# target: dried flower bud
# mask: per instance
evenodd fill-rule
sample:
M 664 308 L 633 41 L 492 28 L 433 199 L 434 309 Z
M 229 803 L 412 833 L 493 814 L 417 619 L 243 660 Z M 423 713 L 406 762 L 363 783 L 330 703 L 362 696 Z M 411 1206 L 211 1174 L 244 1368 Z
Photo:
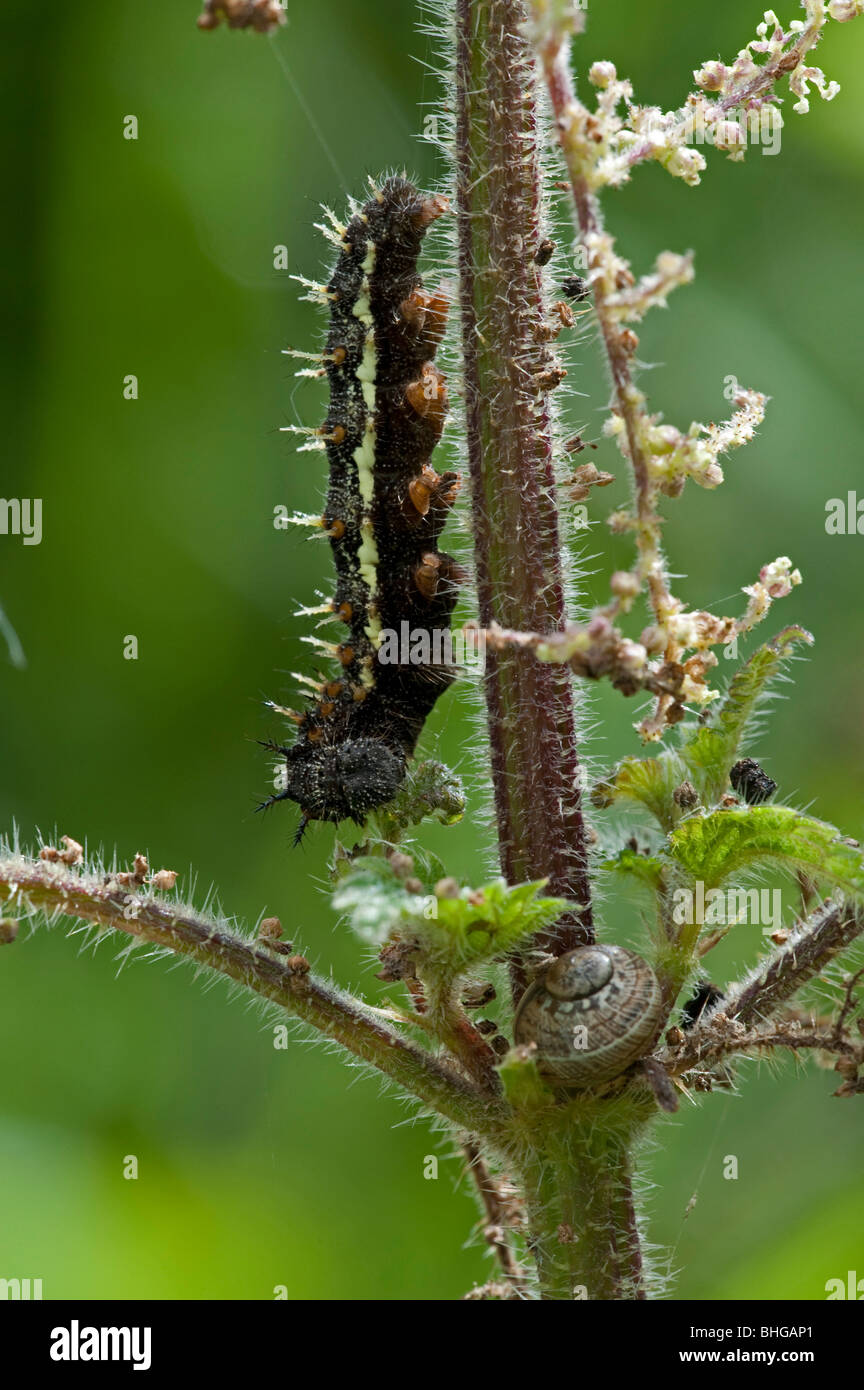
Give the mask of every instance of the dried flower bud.
M 84 857 L 83 846 L 72 838 L 65 835 L 61 837 L 61 842 L 65 847 L 63 851 L 59 853 L 59 859 L 68 866 L 76 865 L 82 862 Z
M 593 63 L 588 73 L 589 81 L 597 88 L 604 89 L 617 78 L 617 71 L 614 63 L 610 61 L 598 61 Z
M 693 810 L 699 803 L 699 798 L 695 788 L 689 781 L 685 781 L 677 787 L 673 793 L 673 799 L 676 805 L 685 810 Z
M 490 982 L 478 985 L 469 987 L 462 993 L 462 1006 L 467 1009 L 472 1009 L 486 1006 L 496 998 L 496 989 Z
M 178 876 L 177 871 L 161 869 L 151 876 L 150 883 L 153 888 L 159 892 L 166 892 L 174 889 Z
M 434 891 L 437 898 L 444 899 L 454 899 L 460 897 L 460 886 L 457 880 L 451 877 L 445 877 L 438 881 L 435 885 Z
M 280 919 L 274 916 L 263 919 L 259 925 L 258 930 L 258 935 L 261 939 L 270 941 L 281 939 L 283 931 L 282 925 Z
M 580 302 L 587 298 L 590 292 L 590 287 L 587 281 L 582 277 L 577 275 L 573 275 L 565 278 L 561 283 L 561 287 L 562 291 L 566 297 L 576 302 Z
M 376 978 L 385 982 L 411 981 L 416 979 L 417 944 L 415 940 L 396 938 L 385 943 L 380 950 L 379 959 L 382 967 Z
M 205 0 L 204 10 L 197 20 L 198 27 L 203 30 L 215 29 L 223 18 L 227 21 L 228 27 L 233 29 L 250 28 L 255 32 L 268 33 L 286 22 L 286 16 L 278 0 Z
M 615 571 L 610 578 L 610 586 L 613 593 L 622 600 L 631 600 L 637 597 L 640 591 L 640 581 L 636 575 L 628 571 Z
M 719 60 L 705 62 L 700 69 L 694 70 L 694 79 L 697 85 L 705 91 L 718 92 L 723 90 L 730 70 Z
M 573 327 L 576 321 L 574 311 L 562 300 L 556 300 L 551 307 L 551 313 L 558 319 L 561 326 L 568 328 Z M 554 330 L 554 337 L 560 332 L 560 327 Z
M 395 850 L 388 855 L 388 862 L 394 871 L 400 878 L 414 873 L 414 861 L 412 857 L 400 851 Z

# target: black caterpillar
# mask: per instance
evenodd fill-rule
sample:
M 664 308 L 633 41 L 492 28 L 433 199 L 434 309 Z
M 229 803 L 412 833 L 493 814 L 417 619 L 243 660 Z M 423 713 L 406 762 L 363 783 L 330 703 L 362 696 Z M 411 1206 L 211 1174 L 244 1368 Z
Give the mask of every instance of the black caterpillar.
M 395 637 L 425 633 L 441 647 L 457 597 L 458 566 L 436 546 L 460 482 L 455 472 L 436 473 L 428 460 L 443 430 L 447 406 L 446 382 L 432 360 L 445 330 L 448 302 L 443 293 L 425 293 L 416 265 L 427 227 L 449 207 L 445 198 L 421 195 L 404 177 L 390 177 L 344 227 L 331 216 L 340 255 L 327 286 L 318 288 L 329 304 L 330 326 L 322 361 L 330 386 L 328 418 L 315 434 L 325 441 L 329 464 L 329 485 L 324 517 L 312 520 L 329 536 L 337 575 L 334 599 L 324 608 L 347 626 L 348 636 L 337 646 L 323 644 L 342 666 L 339 676 L 316 685 L 317 700 L 300 714 L 274 706 L 298 723 L 298 737 L 293 746 L 267 745 L 287 759 L 284 789 L 263 804 L 290 799 L 301 807 L 298 840 L 309 820 L 363 822 L 371 811 L 396 796 L 427 715 L 456 673 L 446 656 L 411 662 L 405 643 L 394 661 Z

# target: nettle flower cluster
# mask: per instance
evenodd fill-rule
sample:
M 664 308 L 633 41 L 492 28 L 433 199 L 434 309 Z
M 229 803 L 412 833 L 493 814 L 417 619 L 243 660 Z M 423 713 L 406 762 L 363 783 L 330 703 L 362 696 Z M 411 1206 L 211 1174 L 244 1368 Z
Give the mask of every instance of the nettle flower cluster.
M 599 90 L 594 111 L 583 108 L 574 113 L 573 138 L 590 158 L 590 183 L 593 189 L 625 183 L 636 164 L 652 160 L 689 184 L 698 184 L 707 163 L 696 144 L 712 145 L 738 162 L 744 158 L 748 145 L 782 128 L 783 118 L 773 87 L 782 78 L 787 78 L 797 114 L 809 112 L 811 86 L 825 100 L 832 100 L 840 90 L 838 82 L 829 81 L 822 69 L 805 61 L 829 18 L 843 22 L 862 14 L 861 0 L 805 0 L 806 20 L 793 20 L 785 31 L 773 8 L 765 11 L 754 37 L 729 64 L 714 58 L 693 71 L 697 90 L 689 94 L 681 109 L 665 112 L 656 106 L 635 104 L 631 81 L 619 77 L 613 62 L 596 61 L 589 70 L 589 81 Z
M 633 328 L 653 307 L 664 306 L 671 291 L 693 280 L 693 255 L 662 251 L 650 273 L 638 279 L 602 224 L 596 194 L 605 187 L 624 184 L 638 165 L 652 160 L 690 185 L 698 184 L 707 160 L 698 145 L 713 145 L 734 160 L 742 160 L 751 137 L 783 125 L 776 86 L 785 79 L 796 98 L 794 111 L 807 112 L 811 87 L 830 101 L 840 88 L 806 60 L 829 18 L 845 21 L 861 13 L 862 4 L 805 0 L 806 17 L 784 28 L 773 10 L 766 11 L 754 37 L 731 63 L 709 60 L 694 72 L 697 88 L 675 112 L 635 103 L 632 85 L 609 61 L 594 62 L 587 75 L 597 95 L 592 109 L 578 99 L 564 75 L 567 38 L 584 27 L 581 11 L 553 0 L 534 0 L 531 35 L 544 62 L 560 145 L 572 184 L 588 283 L 613 385 L 611 413 L 603 429 L 631 468 L 633 503 L 606 518 L 612 532 L 632 534 L 636 552 L 633 568 L 611 575 L 611 600 L 595 612 L 587 624 L 571 624 L 553 636 L 492 630 L 492 644 L 531 646 L 541 659 L 569 663 L 578 675 L 608 679 L 627 695 L 646 690 L 657 695 L 655 707 L 637 726 L 644 741 L 656 740 L 685 717 L 686 705 L 704 707 L 719 696 L 708 676 L 717 663 L 716 647 L 728 645 L 764 619 L 775 600 L 786 596 L 802 577 L 787 556 L 762 565 L 757 581 L 743 589 L 748 601 L 743 615 L 729 616 L 691 609 L 672 592 L 662 549 L 661 499 L 680 497 L 688 480 L 710 490 L 725 481 L 720 458 L 752 440 L 763 420 L 768 398 L 758 390 L 732 385 L 733 415 L 722 423 L 694 422 L 682 430 L 651 411 L 634 371 L 639 339 Z M 645 593 L 652 619 L 635 641 L 615 625 Z M 581 501 L 609 475 L 581 476 L 591 466 L 582 466 L 574 495 Z

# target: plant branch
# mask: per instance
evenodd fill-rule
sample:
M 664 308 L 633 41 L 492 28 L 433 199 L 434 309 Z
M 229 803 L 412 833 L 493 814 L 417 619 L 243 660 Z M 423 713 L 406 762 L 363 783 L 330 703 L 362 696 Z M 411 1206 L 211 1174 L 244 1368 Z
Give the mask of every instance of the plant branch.
M 768 1021 L 805 985 L 817 975 L 864 932 L 864 913 L 847 903 L 827 903 L 793 933 L 783 947 L 741 983 L 728 989 L 713 1009 L 704 1011 L 697 1024 L 660 1058 L 669 1073 L 680 1076 L 698 1066 L 709 1068 L 725 1057 L 775 1047 L 816 1049 L 854 1060 L 862 1055 L 862 1041 L 845 1032 L 846 1020 L 853 1008 L 853 991 L 861 972 L 851 979 L 836 1021 L 830 1022 L 786 1016 L 775 1023 Z
M 785 556 L 762 568 L 757 583 L 744 589 L 750 599 L 746 613 L 737 620 L 701 612 L 689 613 L 672 591 L 662 548 L 661 497 L 678 497 L 689 478 L 704 488 L 714 488 L 724 481 L 719 456 L 750 441 L 763 418 L 767 399 L 760 393 L 736 385 L 733 416 L 721 425 L 693 423 L 685 433 L 661 422 L 662 416 L 648 414 L 645 396 L 636 385 L 633 367 L 639 339 L 625 321 L 639 319 L 674 287 L 692 279 L 692 258 L 665 252 L 658 258 L 656 273 L 637 282 L 604 226 L 596 191 L 604 181 L 598 174 L 598 156 L 621 131 L 616 105 L 633 97 L 629 84 L 619 81 L 612 63 L 593 64 L 588 78 L 602 90 L 596 115 L 578 101 L 570 72 L 570 33 L 579 30 L 580 16 L 565 5 L 533 0 L 533 38 L 543 67 L 560 146 L 567 169 L 581 241 L 585 251 L 599 332 L 613 384 L 612 415 L 605 428 L 630 464 L 633 486 L 633 508 L 608 518 L 613 530 L 633 533 L 637 558 L 633 571 L 612 575 L 613 602 L 605 612 L 605 620 L 627 610 L 645 588 L 654 621 L 634 647 L 644 667 L 647 654 L 660 655 L 666 685 L 677 676 L 679 691 L 659 691 L 654 712 L 638 726 L 644 740 L 655 740 L 685 716 L 685 702 L 705 704 L 717 695 L 705 683 L 706 672 L 717 664 L 711 648 L 747 631 L 765 616 L 771 601 L 790 592 L 802 577 Z M 701 161 L 702 157 L 689 149 L 676 153 Z
M 435 1058 L 381 1020 L 372 1009 L 312 974 L 303 956 L 281 957 L 194 914 L 189 908 L 145 894 L 129 892 L 109 876 L 103 880 L 53 864 L 16 857 L 0 859 L 0 900 L 8 907 L 35 910 L 47 918 L 65 916 L 145 940 L 213 970 L 265 998 L 333 1040 L 461 1129 L 479 1133 L 495 1144 L 506 1109 L 484 1097 L 450 1065 Z
M 647 583 L 650 602 L 660 626 L 677 609 L 668 585 L 660 547 L 660 524 L 652 505 L 648 458 L 640 437 L 636 387 L 631 372 L 632 351 L 626 330 L 620 327 L 618 314 L 609 302 L 621 287 L 607 282 L 603 276 L 592 279 L 594 309 L 612 378 L 616 408 L 624 424 L 633 476 L 637 517 L 641 543 L 641 578 Z M 605 234 L 599 206 L 590 186 L 590 153 L 576 135 L 584 109 L 577 100 L 569 66 L 569 41 L 566 31 L 550 20 L 539 46 L 539 50 L 560 145 L 568 173 L 581 237 L 590 255 Z
M 776 27 L 770 40 L 765 36 L 740 52 L 737 63 L 729 67 L 715 60 L 705 64 L 696 75 L 699 86 L 708 91 L 718 90 L 717 100 L 706 107 L 703 118 L 707 129 L 715 129 L 723 119 L 738 109 L 746 111 L 771 98 L 778 83 L 786 76 L 793 77 L 792 89 L 804 102 L 798 109 L 807 110 L 805 87 L 794 78 L 806 56 L 820 42 L 827 17 L 821 0 L 807 0 L 808 17 L 797 32 L 784 32 Z M 673 148 L 693 130 L 692 106 L 683 108 L 674 124 L 664 134 L 666 143 Z M 657 157 L 657 142 L 650 140 L 639 140 L 627 150 L 626 163 L 631 168 L 640 163 Z M 764 63 L 757 65 L 749 55 L 749 49 L 767 54 Z M 802 79 L 819 80 L 822 76 L 818 69 L 800 73 Z M 833 95 L 835 88 L 823 82 L 819 83 L 823 96 Z
M 510 1240 L 509 1231 L 512 1225 L 512 1210 L 501 1191 L 499 1183 L 492 1174 L 477 1143 L 469 1138 L 463 1145 L 468 1172 L 474 1183 L 485 1212 L 484 1237 L 494 1253 L 504 1278 L 515 1285 L 524 1285 L 525 1275 L 515 1256 Z
M 719 1006 L 725 1015 L 747 1025 L 766 1019 L 864 932 L 864 913 L 850 904 L 833 902 L 823 906 L 795 930 L 781 949 L 758 967 L 749 978 L 726 992 Z
M 670 1075 L 683 1076 L 697 1067 L 710 1068 L 727 1056 L 752 1054 L 766 1049 L 783 1048 L 795 1051 L 802 1049 L 817 1050 L 857 1060 L 859 1066 L 864 1052 L 864 1044 L 845 1035 L 834 1027 L 809 1027 L 795 1020 L 749 1031 L 721 1014 L 712 1015 L 712 1025 L 704 1030 L 699 1037 L 688 1041 L 673 1060 L 666 1062 Z

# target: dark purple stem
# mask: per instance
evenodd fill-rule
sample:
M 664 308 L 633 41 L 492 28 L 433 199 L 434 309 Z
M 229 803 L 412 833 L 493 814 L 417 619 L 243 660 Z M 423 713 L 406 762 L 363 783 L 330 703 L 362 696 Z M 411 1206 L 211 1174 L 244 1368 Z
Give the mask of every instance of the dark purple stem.
M 532 254 L 542 239 L 540 173 L 533 59 L 521 29 L 527 14 L 521 0 L 457 0 L 457 100 L 456 150 L 460 285 L 468 447 L 480 623 L 545 634 L 561 630 L 565 617 L 549 398 L 556 366 L 544 336 L 542 277 Z M 557 954 L 593 939 L 571 673 L 564 668 L 538 661 L 530 651 L 488 651 L 485 685 L 501 866 L 510 883 L 547 878 L 549 892 L 571 899 L 574 905 L 541 944 Z M 517 965 L 513 984 L 521 991 L 525 975 Z

